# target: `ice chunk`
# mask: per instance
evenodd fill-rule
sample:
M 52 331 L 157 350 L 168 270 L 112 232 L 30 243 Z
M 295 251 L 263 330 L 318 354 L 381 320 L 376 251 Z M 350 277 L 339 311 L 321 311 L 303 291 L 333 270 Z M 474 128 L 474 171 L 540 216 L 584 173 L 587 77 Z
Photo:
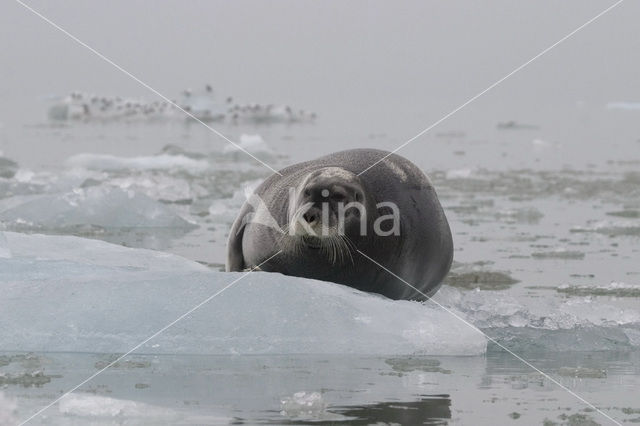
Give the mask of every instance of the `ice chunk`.
M 571 228 L 570 232 L 575 233 L 597 233 L 607 235 L 611 237 L 626 236 L 640 236 L 640 226 L 630 221 L 626 222 L 620 221 L 615 222 L 609 221 L 602 221 L 585 227 L 579 226 L 575 226 Z
M 282 409 L 281 414 L 288 416 L 298 416 L 302 415 L 309 416 L 316 416 L 323 413 L 327 406 L 319 392 L 308 392 L 302 391 L 294 393 L 291 397 L 282 398 L 281 403 L 281 407 Z
M 120 399 L 98 395 L 71 393 L 63 397 L 58 404 L 58 410 L 67 419 L 82 418 L 83 424 L 192 424 L 227 425 L 232 423 L 232 418 L 214 414 L 196 415 L 190 412 L 181 411 L 132 400 Z
M 225 145 L 222 151 L 222 155 L 226 158 L 236 161 L 243 161 L 247 160 L 247 151 L 258 158 L 272 162 L 276 160 L 276 154 L 269 146 L 259 134 L 242 134 L 239 139 L 235 144 L 229 144 Z
M 75 237 L 37 236 L 7 232 L 8 245 L 14 257 L 0 260 L 0 324 L 0 340 L 3 350 L 96 352 L 119 353 L 127 351 L 234 281 L 239 281 L 139 349 L 146 353 L 240 354 L 330 353 L 337 354 L 432 354 L 475 355 L 485 352 L 486 341 L 479 332 L 456 320 L 437 306 L 407 301 L 393 301 L 378 295 L 364 293 L 341 285 L 271 273 L 227 273 L 204 271 L 199 264 L 173 256 L 146 250 L 132 249 Z
M 189 203 L 197 198 L 207 196 L 211 189 L 203 185 L 196 182 L 169 175 L 152 172 L 145 172 L 135 175 L 110 177 L 107 184 L 119 187 L 126 191 L 132 190 L 138 193 L 141 193 L 153 199 L 175 203 Z
M 143 417 L 147 418 L 152 417 L 162 417 L 165 421 L 167 416 L 173 414 L 172 410 L 160 407 L 153 406 L 139 402 L 128 400 L 117 399 L 103 396 L 93 395 L 74 394 L 72 393 L 62 398 L 59 403 L 59 409 L 60 413 L 70 415 L 86 417 L 125 417 L 130 418 Z
M 195 226 L 178 215 L 170 208 L 141 194 L 107 186 L 77 188 L 69 192 L 56 194 L 46 194 L 12 197 L 0 201 L 0 221 L 5 222 L 11 229 L 41 229 L 45 230 L 73 228 L 83 226 L 95 226 L 105 228 L 154 228 L 158 227 L 187 228 Z
M 262 137 L 258 134 L 242 134 L 239 139 L 236 145 L 228 144 L 223 148 L 223 152 L 228 153 L 237 151 L 241 148 L 253 153 L 260 152 L 266 152 L 270 154 L 271 150 L 266 143 Z
M 253 180 L 245 183 L 243 188 L 234 192 L 232 197 L 228 198 L 221 198 L 213 201 L 208 210 L 212 218 L 218 221 L 233 223 L 242 205 L 252 197 L 254 189 L 255 190 L 263 180 Z
M 466 179 L 471 178 L 474 173 L 474 169 L 470 169 L 466 168 L 468 169 L 452 169 L 447 171 L 446 174 L 446 179 Z
M 479 291 L 461 292 L 450 287 L 443 287 L 433 298 L 445 306 L 453 307 L 465 313 L 474 324 L 484 329 L 518 326 L 549 330 L 572 329 L 584 326 L 640 325 L 640 312 L 632 310 L 626 310 L 613 306 L 597 302 L 589 298 L 572 298 L 564 300 L 536 299 L 527 300 L 527 304 L 507 295 L 494 292 Z
M 167 169 L 184 169 L 191 172 L 200 172 L 209 168 L 209 163 L 205 160 L 190 158 L 184 155 L 176 155 L 162 154 L 151 156 L 125 157 L 121 157 L 105 154 L 98 154 L 84 153 L 75 155 L 67 159 L 66 164 L 73 167 L 78 167 L 95 170 L 144 170 Z
M 461 292 L 445 285 L 434 297 L 434 300 L 449 308 L 463 312 L 468 320 L 492 337 L 514 350 L 519 351 L 543 349 L 557 351 L 582 350 L 611 350 L 637 346 L 638 342 L 633 337 L 635 330 L 640 330 L 640 312 L 597 302 L 589 297 L 560 300 L 548 299 L 527 299 L 526 305 L 521 301 L 509 296 L 493 291 L 475 291 Z

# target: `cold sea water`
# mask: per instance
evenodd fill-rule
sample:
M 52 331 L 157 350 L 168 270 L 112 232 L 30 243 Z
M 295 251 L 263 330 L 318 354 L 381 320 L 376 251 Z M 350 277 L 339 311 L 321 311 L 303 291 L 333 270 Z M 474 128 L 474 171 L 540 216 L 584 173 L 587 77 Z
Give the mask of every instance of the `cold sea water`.
M 432 302 L 393 301 L 333 284 L 257 272 L 222 290 L 241 275 L 223 273 L 227 233 L 248 192 L 272 171 L 63 35 L 16 3 L 0 5 L 5 35 L 0 40 L 0 350 L 0 424 L 167 424 L 505 424 L 586 425 L 640 422 L 640 103 L 638 45 L 633 19 L 640 7 L 626 2 L 399 151 L 430 176 L 451 225 L 455 245 L 454 266 Z M 69 2 L 60 6 L 36 1 L 31 5 L 275 169 L 338 150 L 359 147 L 394 149 L 607 7 L 603 2 L 542 3 L 538 6 L 505 2 L 490 11 L 478 4 L 409 4 L 401 11 L 384 2 L 375 6 L 284 3 L 208 4 L 160 5 L 150 15 L 141 3 L 118 3 L 114 6 Z M 152 339 L 147 338 L 220 290 L 224 291 Z

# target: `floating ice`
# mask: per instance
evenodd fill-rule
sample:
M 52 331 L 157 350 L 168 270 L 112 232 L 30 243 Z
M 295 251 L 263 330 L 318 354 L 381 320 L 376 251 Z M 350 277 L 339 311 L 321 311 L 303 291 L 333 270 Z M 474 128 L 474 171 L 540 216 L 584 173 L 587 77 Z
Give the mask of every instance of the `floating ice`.
M 144 417 L 148 419 L 150 417 L 159 417 L 165 420 L 168 415 L 175 414 L 170 410 L 165 408 L 153 406 L 139 402 L 128 400 L 117 399 L 103 396 L 93 395 L 76 394 L 72 393 L 63 397 L 59 403 L 59 409 L 60 413 L 70 415 L 85 417 L 125 417 L 129 418 Z
M 239 151 L 241 148 L 248 151 L 252 153 L 259 152 L 266 152 L 270 153 L 271 150 L 266 143 L 262 137 L 258 134 L 242 134 L 239 139 L 239 141 L 236 145 L 230 144 L 226 145 L 223 149 L 224 153 Z
M 268 273 L 252 273 L 245 277 L 240 273 L 210 272 L 197 263 L 159 252 L 126 248 L 102 242 L 73 237 L 37 236 L 6 232 L 8 245 L 14 256 L 9 259 L 0 259 L 0 324 L 0 340 L 3 350 L 38 351 L 62 351 L 124 353 L 236 279 L 238 282 L 139 349 L 145 353 L 242 354 L 330 353 L 339 354 L 436 354 L 473 355 L 485 352 L 486 343 L 483 336 L 437 307 L 416 302 L 390 300 L 380 296 L 361 292 L 341 285 Z
M 533 207 L 526 207 L 522 208 L 515 208 L 502 210 L 498 211 L 495 215 L 498 219 L 504 219 L 508 223 L 525 223 L 534 224 L 538 223 L 544 214 L 537 209 Z
M 281 401 L 282 415 L 295 417 L 296 416 L 316 416 L 322 414 L 325 410 L 327 406 L 323 399 L 321 394 L 317 392 L 308 392 L 302 391 L 294 393 L 291 397 L 283 398 Z
M 193 172 L 200 172 L 205 170 L 211 166 L 207 161 L 190 158 L 183 155 L 176 155 L 162 154 L 153 156 L 121 157 L 104 154 L 95 154 L 85 153 L 75 155 L 71 157 L 66 161 L 67 165 L 74 167 L 80 167 L 95 170 L 144 170 L 167 169 L 183 169 Z
M 209 213 L 214 220 L 231 223 L 235 220 L 237 214 L 244 202 L 246 202 L 252 195 L 254 190 L 258 187 L 262 180 L 253 180 L 255 181 L 246 182 L 243 189 L 235 191 L 232 197 L 228 198 L 223 198 L 214 200 L 208 209 Z
M 141 194 L 107 186 L 77 188 L 69 192 L 54 194 L 44 194 L 12 197 L 7 199 L 0 200 L 0 221 L 12 229 L 30 229 L 54 230 L 90 226 L 105 228 L 150 228 L 154 227 L 189 228 L 195 226 L 175 213 L 168 207 Z
M 471 177 L 474 173 L 473 169 L 466 168 L 464 169 L 453 169 L 446 171 L 446 179 L 467 179 Z
M 640 236 L 640 225 L 630 222 L 620 222 L 602 221 L 585 227 L 575 226 L 571 228 L 570 232 L 575 233 L 595 233 L 607 235 L 611 237 L 626 236 Z
M 607 350 L 627 348 L 638 346 L 640 342 L 637 338 L 640 327 L 640 311 L 621 308 L 594 301 L 590 298 L 571 298 L 567 300 L 558 301 L 551 299 L 527 299 L 527 305 L 516 299 L 495 291 L 475 291 L 461 292 L 445 285 L 433 298 L 441 304 L 464 313 L 468 320 L 501 343 L 517 351 L 530 350 L 565 351 L 586 350 Z
M 268 145 L 259 134 L 242 134 L 238 140 L 232 144 L 225 145 L 222 151 L 223 156 L 227 159 L 231 158 L 237 161 L 246 161 L 248 157 L 246 153 L 247 152 L 260 159 L 272 162 L 276 160 L 276 154 Z
M 63 397 L 58 404 L 58 411 L 68 419 L 73 419 L 83 421 L 77 424 L 192 424 L 227 425 L 233 422 L 232 418 L 219 415 L 195 415 L 190 412 L 181 411 L 132 400 L 120 399 L 98 395 L 71 393 Z
M 391 300 L 336 284 L 267 273 L 240 274 L 212 272 L 200 264 L 165 253 L 123 247 L 102 242 L 74 237 L 28 235 L 6 232 L 7 246 L 13 257 L 0 259 L 0 324 L 0 340 L 3 350 L 34 351 L 85 351 L 115 353 L 125 352 L 231 283 L 236 283 L 139 349 L 143 353 L 245 354 L 289 354 L 293 353 L 474 355 L 484 353 L 486 341 L 477 331 L 434 304 Z M 590 297 L 559 300 L 527 299 L 527 304 L 496 291 L 461 291 L 444 286 L 433 299 L 514 350 L 605 350 L 637 347 L 640 343 L 640 313 L 594 301 Z

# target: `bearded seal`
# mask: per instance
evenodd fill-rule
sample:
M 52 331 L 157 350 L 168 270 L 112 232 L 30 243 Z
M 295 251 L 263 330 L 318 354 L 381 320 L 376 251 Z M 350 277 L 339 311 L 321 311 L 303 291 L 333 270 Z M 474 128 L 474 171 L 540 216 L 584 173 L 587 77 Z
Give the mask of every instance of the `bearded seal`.
M 453 256 L 453 243 L 449 225 L 431 182 L 420 169 L 404 157 L 384 151 L 371 149 L 356 149 L 338 152 L 313 160 L 292 165 L 269 177 L 248 197 L 230 231 L 227 249 L 226 271 L 243 271 L 260 265 L 259 270 L 340 283 L 367 292 L 379 293 L 392 299 L 423 300 L 435 293 L 450 268 Z M 279 255 L 269 259 L 280 250 Z M 368 167 L 379 161 L 373 168 Z M 384 267 L 375 264 L 370 258 Z

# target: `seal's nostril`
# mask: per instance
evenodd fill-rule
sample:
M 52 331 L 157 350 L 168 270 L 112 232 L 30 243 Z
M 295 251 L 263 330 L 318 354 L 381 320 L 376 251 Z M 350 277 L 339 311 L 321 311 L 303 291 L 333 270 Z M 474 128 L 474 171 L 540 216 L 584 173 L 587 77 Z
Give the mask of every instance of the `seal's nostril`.
M 316 215 L 312 213 L 305 213 L 304 215 L 303 213 L 303 218 L 304 218 L 306 222 L 311 223 L 315 222 L 316 219 Z

